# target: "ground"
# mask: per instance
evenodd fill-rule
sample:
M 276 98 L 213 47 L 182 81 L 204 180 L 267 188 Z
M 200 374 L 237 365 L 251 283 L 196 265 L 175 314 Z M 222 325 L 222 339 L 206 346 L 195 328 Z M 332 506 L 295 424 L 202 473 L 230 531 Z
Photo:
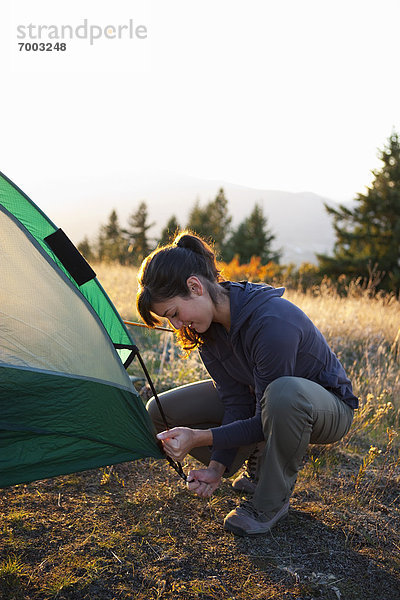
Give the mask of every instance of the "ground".
M 254 600 L 258 599 L 395 600 L 400 597 L 400 535 L 399 482 L 382 480 L 379 470 L 368 472 L 355 490 L 360 458 L 350 451 L 338 447 L 313 449 L 299 477 L 288 518 L 277 525 L 270 535 L 242 539 L 224 531 L 222 525 L 224 515 L 241 500 L 227 479 L 211 499 L 205 500 L 191 495 L 176 474 L 165 462 L 149 459 L 13 487 L 2 491 L 0 497 L 2 520 L 0 543 L 0 597 L 5 600 L 25 600 L 57 598 L 61 600 L 166 599 L 199 599 Z
M 353 285 L 345 298 L 326 285 L 305 293 L 289 289 L 286 294 L 312 318 L 344 365 L 361 403 L 348 436 L 334 446 L 311 446 L 294 491 L 288 518 L 266 535 L 251 539 L 239 538 L 223 530 L 223 518 L 240 500 L 227 479 L 208 501 L 191 495 L 167 462 L 148 459 L 11 487 L 0 491 L 0 600 L 259 600 L 400 600 L 400 403 L 400 304 L 396 296 L 371 296 L 370 292 Z M 132 333 L 159 391 L 203 378 L 205 373 L 194 353 L 182 361 L 169 334 L 136 330 Z M 132 311 L 136 270 L 100 264 L 96 270 L 122 316 L 132 321 L 138 318 Z M 130 375 L 143 377 L 143 373 L 132 364 Z

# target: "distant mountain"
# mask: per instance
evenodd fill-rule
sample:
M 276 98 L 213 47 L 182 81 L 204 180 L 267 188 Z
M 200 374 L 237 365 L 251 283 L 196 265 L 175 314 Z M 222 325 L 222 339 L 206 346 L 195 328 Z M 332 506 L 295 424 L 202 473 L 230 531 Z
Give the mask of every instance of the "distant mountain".
M 325 209 L 324 202 L 333 206 L 337 203 L 309 192 L 295 193 L 282 191 L 266 190 L 257 190 L 229 184 L 222 185 L 230 202 L 230 209 L 236 224 L 245 218 L 250 213 L 256 202 L 262 205 L 264 213 L 267 217 L 269 227 L 276 236 L 274 247 L 282 249 L 282 262 L 286 263 L 317 262 L 315 253 L 331 253 L 335 239 L 332 221 Z
M 324 202 L 335 207 L 335 202 L 310 192 L 295 193 L 280 191 L 255 189 L 216 180 L 206 180 L 185 176 L 157 172 L 137 177 L 128 175 L 118 176 L 104 175 L 78 182 L 69 180 L 61 186 L 56 182 L 46 181 L 37 186 L 36 194 L 27 189 L 27 193 L 36 201 L 55 223 L 63 228 L 76 244 L 86 235 L 92 240 L 97 236 L 100 225 L 106 222 L 112 209 L 116 209 L 121 225 L 125 224 L 129 215 L 135 211 L 140 201 L 145 200 L 148 206 L 150 221 L 157 223 L 149 232 L 155 239 L 174 213 L 180 225 L 186 225 L 189 212 L 197 199 L 202 206 L 215 197 L 222 186 L 229 201 L 229 210 L 233 218 L 233 226 L 238 225 L 252 210 L 256 202 L 260 203 L 268 220 L 269 227 L 276 236 L 274 248 L 282 248 L 282 263 L 316 262 L 316 253 L 331 253 L 334 241 L 332 220 L 325 211 Z

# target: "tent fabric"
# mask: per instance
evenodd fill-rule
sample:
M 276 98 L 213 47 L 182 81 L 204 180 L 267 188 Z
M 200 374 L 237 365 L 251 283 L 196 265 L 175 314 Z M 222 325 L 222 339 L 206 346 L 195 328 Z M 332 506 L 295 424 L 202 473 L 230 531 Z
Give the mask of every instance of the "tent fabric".
M 163 456 L 157 444 L 149 417 L 122 364 L 133 342 L 120 317 L 96 278 L 79 286 L 44 241 L 56 228 L 31 201 L 6 178 L 0 174 L 0 483 L 0 487 L 148 456 L 159 458 Z M 117 352 L 113 344 L 129 347 Z
M 2 362 L 17 366 L 23 366 L 107 380 L 126 387 L 127 381 L 125 370 L 114 349 L 111 341 L 96 313 L 90 309 L 83 296 L 58 269 L 54 268 L 54 263 L 12 217 L 0 205 L 0 254 L 3 265 L 1 269 L 1 301 L 0 312 L 1 332 L 0 345 Z M 93 352 L 93 348 L 102 348 L 101 353 Z
M 161 453 L 149 433 L 149 425 L 146 412 L 134 394 L 120 388 L 100 382 L 23 369 L 4 367 L 0 369 L 0 483 L 1 487 L 136 459 L 146 456 L 160 457 Z
M 32 236 L 60 269 L 80 291 L 88 301 L 99 316 L 111 339 L 116 344 L 133 344 L 130 336 L 118 313 L 97 279 L 93 279 L 79 286 L 46 242 L 45 238 L 58 230 L 57 226 L 46 216 L 34 202 L 8 178 L 0 171 L 0 204 L 11 213 Z M 124 361 L 129 353 L 121 350 L 119 353 Z

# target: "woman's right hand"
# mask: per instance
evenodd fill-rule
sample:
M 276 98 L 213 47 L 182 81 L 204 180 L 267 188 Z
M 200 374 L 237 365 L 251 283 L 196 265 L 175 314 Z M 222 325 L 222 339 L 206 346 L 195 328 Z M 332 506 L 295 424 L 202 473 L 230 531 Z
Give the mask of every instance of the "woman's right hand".
M 166 454 L 175 460 L 179 461 L 183 460 L 193 447 L 194 445 L 195 431 L 186 427 L 177 427 L 157 434 L 157 438 L 162 442 Z
M 157 438 L 162 442 L 164 450 L 169 456 L 175 460 L 182 461 L 189 452 L 195 447 L 212 445 L 212 435 L 211 430 L 205 430 L 193 429 L 186 427 L 176 427 L 157 434 Z

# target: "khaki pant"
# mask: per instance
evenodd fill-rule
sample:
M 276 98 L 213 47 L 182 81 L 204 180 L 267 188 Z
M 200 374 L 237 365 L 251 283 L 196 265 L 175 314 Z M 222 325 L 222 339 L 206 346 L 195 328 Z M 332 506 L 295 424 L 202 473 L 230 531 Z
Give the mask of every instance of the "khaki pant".
M 309 444 L 328 444 L 339 440 L 349 431 L 353 417 L 353 409 L 333 394 L 318 384 L 302 378 L 284 376 L 277 379 L 267 386 L 261 402 L 261 419 L 266 443 L 262 459 L 259 481 L 252 501 L 257 511 L 273 516 L 290 497 L 293 491 L 298 471 Z M 205 380 L 170 390 L 159 395 L 162 406 L 170 426 L 185 426 L 197 429 L 206 429 L 220 426 L 223 418 L 223 405 L 211 380 Z M 231 467 L 226 475 L 230 476 L 237 471 L 255 448 L 255 444 L 239 448 Z M 162 432 L 165 428 L 155 400 L 151 399 L 146 406 L 157 430 Z M 211 447 L 194 448 L 190 454 L 207 466 L 211 456 Z

